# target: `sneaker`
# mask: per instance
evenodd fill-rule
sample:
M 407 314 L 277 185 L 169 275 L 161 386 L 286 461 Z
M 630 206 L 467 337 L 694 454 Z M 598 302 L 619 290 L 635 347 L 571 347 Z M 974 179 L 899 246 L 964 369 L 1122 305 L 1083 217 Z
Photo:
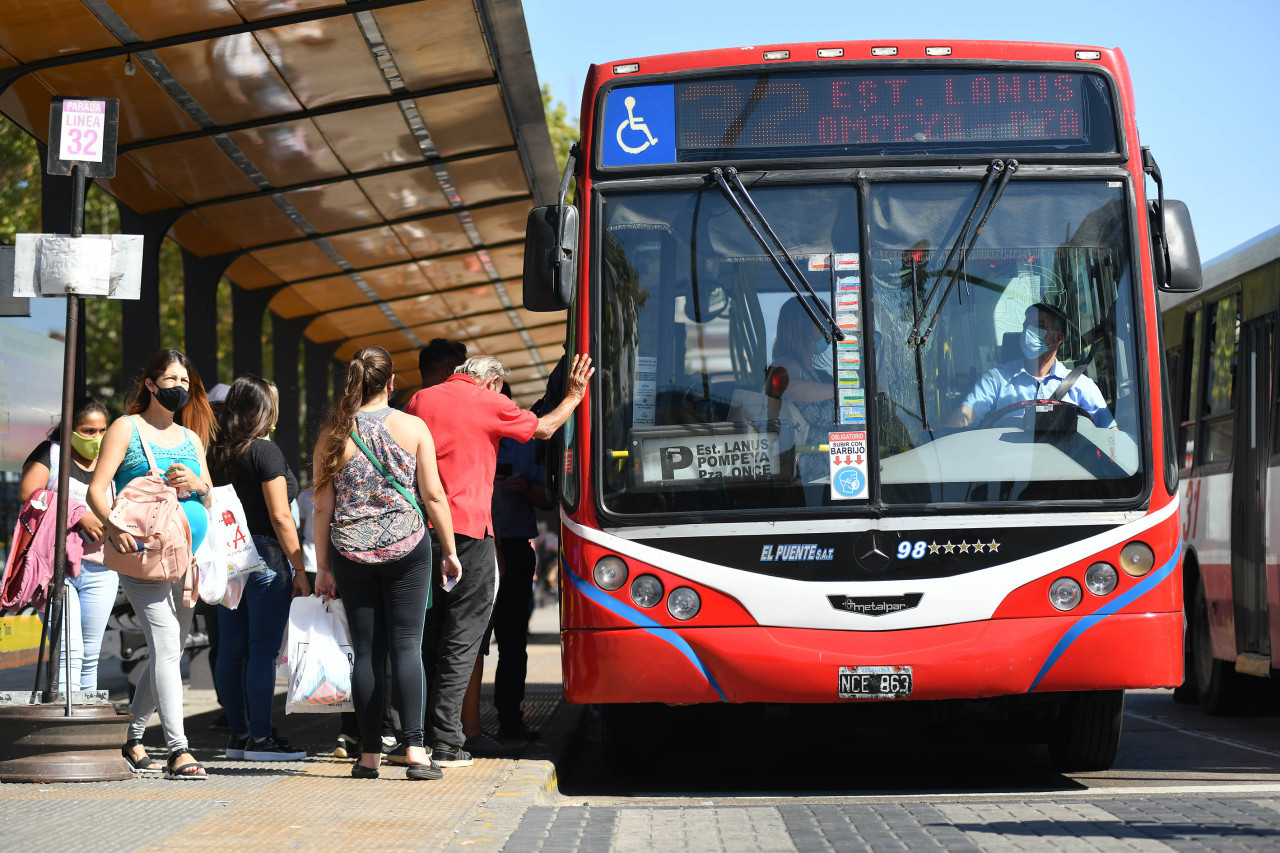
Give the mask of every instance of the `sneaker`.
M 333 753 L 336 758 L 348 758 L 357 759 L 362 753 L 362 746 L 359 740 L 348 735 L 344 734 L 340 734 L 337 740 L 337 744 L 334 749 Z
M 303 759 L 307 755 L 305 751 L 292 749 L 284 739 L 273 736 L 265 738 L 250 740 L 244 749 L 243 758 L 250 761 L 294 761 Z
M 395 737 L 383 735 L 381 739 L 382 745 L 381 751 L 384 756 L 388 755 L 396 749 L 398 745 L 398 741 Z
M 483 758 L 506 757 L 513 754 L 512 747 L 505 745 L 490 735 L 483 732 L 477 735 L 467 738 L 464 744 L 464 750 L 473 756 Z
M 250 738 L 247 736 L 239 737 L 232 735 L 229 739 L 225 751 L 225 755 L 227 759 L 234 760 L 240 760 L 245 758 L 245 750 Z
M 442 744 L 436 744 L 431 749 L 433 762 L 443 767 L 458 767 L 471 766 L 474 762 L 471 754 L 461 748 Z

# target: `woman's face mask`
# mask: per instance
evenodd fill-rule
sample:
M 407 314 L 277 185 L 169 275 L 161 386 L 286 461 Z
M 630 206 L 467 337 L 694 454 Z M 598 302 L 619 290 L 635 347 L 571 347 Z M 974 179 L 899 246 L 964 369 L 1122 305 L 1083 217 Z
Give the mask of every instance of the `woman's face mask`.
M 83 436 L 78 433 L 73 431 L 71 434 L 70 441 L 73 449 L 83 457 L 92 460 L 97 458 L 99 454 L 102 440 L 102 436 L 98 435 L 92 438 Z

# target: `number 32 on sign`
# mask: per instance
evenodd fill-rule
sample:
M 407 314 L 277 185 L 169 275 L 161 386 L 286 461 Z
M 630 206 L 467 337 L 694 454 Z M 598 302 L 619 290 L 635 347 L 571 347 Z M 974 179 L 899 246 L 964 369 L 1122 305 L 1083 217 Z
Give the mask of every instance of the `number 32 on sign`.
M 866 431 L 829 433 L 830 490 L 832 500 L 865 500 L 869 497 Z

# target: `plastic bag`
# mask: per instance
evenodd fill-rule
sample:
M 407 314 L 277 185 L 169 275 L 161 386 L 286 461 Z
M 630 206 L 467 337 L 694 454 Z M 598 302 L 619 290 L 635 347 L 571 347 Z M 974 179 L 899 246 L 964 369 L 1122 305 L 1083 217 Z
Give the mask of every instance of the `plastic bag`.
M 212 488 L 212 501 L 208 509 L 209 525 L 206 540 L 210 540 L 213 551 L 220 563 L 225 567 L 228 581 L 239 575 L 266 567 L 252 540 L 251 533 L 245 521 L 245 512 L 241 502 L 231 485 Z
M 286 651 L 280 665 L 290 668 L 289 689 L 286 701 L 286 713 L 328 713 L 354 710 L 352 691 L 352 673 L 354 657 L 344 606 L 336 600 L 324 601 L 314 596 L 295 598 L 291 606 Z
M 226 584 L 226 590 L 223 597 L 218 603 L 230 610 L 237 609 L 241 601 L 247 579 L 247 575 L 242 574 L 228 580 Z
M 205 536 L 195 555 L 195 565 L 197 573 L 197 592 L 202 601 L 215 605 L 221 602 L 227 594 L 228 579 L 225 565 L 218 557 L 210 536 Z

